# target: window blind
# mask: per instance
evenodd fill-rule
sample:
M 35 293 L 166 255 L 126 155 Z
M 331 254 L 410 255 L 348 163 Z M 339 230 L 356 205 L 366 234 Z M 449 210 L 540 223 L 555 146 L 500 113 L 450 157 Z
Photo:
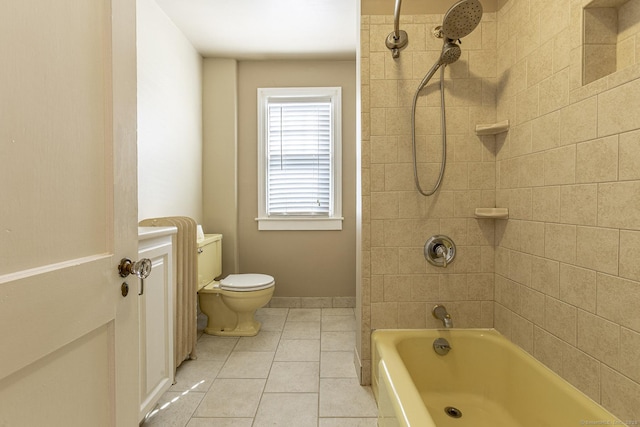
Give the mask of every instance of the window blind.
M 268 102 L 267 156 L 267 214 L 271 216 L 298 215 L 330 216 L 332 208 L 331 203 L 331 134 L 331 102 Z

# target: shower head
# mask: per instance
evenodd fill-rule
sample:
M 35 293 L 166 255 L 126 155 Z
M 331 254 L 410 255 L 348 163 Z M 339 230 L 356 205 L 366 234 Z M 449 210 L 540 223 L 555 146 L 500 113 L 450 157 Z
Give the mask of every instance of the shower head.
M 443 18 L 442 31 L 443 35 L 447 38 L 453 40 L 461 39 L 471 33 L 478 25 L 482 17 L 483 10 L 482 6 L 478 0 L 461 0 L 454 4 L 446 13 Z
M 443 65 L 444 64 L 448 65 L 451 64 L 459 59 L 461 55 L 461 50 L 458 44 L 454 42 L 450 41 L 445 41 L 442 50 L 441 55 L 439 60 L 439 64 Z

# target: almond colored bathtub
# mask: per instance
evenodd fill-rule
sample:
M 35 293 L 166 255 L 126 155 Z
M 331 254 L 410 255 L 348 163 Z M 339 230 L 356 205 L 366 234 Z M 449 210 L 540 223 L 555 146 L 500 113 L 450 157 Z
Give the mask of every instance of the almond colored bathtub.
M 446 427 L 450 426 L 499 427 L 563 427 L 597 425 L 613 425 L 624 426 L 625 424 L 513 343 L 493 329 L 434 329 L 430 330 L 375 330 L 372 336 L 372 387 L 378 403 L 379 412 L 378 427 Z M 433 348 L 433 340 L 441 337 L 447 339 L 452 348 L 447 355 L 438 355 Z M 460 413 L 459 419 L 451 417 Z

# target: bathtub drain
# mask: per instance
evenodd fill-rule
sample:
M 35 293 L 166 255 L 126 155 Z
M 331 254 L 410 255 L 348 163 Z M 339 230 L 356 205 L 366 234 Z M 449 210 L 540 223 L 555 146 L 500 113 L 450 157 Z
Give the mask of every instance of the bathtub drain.
M 458 409 L 454 407 L 449 406 L 444 408 L 445 413 L 449 416 L 453 418 L 458 418 L 462 417 L 462 412 Z

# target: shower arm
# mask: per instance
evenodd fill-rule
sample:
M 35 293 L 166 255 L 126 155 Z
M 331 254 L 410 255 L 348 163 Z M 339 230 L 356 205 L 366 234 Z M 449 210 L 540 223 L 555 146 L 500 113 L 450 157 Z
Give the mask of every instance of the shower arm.
M 396 0 L 395 4 L 394 15 L 394 31 L 389 34 L 386 39 L 385 42 L 386 47 L 392 51 L 392 56 L 394 59 L 399 57 L 399 51 L 403 48 L 408 44 L 408 36 L 406 32 L 399 29 L 399 24 L 401 4 L 401 0 Z
M 394 39 L 399 41 L 400 37 L 399 21 L 401 9 L 401 4 L 402 0 L 396 0 L 395 4 L 394 13 Z

